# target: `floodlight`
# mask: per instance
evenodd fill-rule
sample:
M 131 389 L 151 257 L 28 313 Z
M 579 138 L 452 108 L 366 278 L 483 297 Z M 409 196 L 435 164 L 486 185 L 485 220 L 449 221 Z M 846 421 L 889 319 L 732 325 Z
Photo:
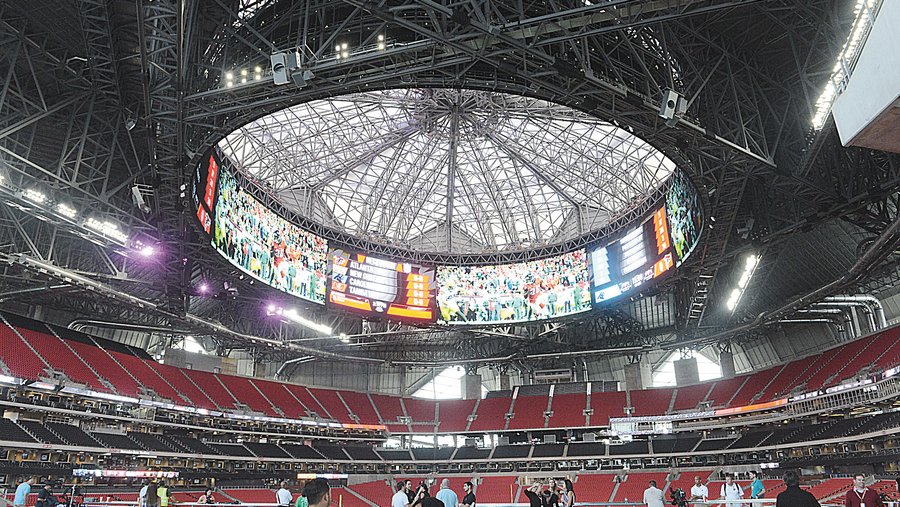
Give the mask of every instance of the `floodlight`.
M 73 207 L 66 203 L 57 203 L 56 209 L 57 213 L 67 218 L 73 219 L 77 215 L 77 211 Z
M 39 204 L 43 204 L 47 199 L 47 195 L 40 191 L 35 189 L 25 189 L 22 194 L 24 198 L 34 203 Z

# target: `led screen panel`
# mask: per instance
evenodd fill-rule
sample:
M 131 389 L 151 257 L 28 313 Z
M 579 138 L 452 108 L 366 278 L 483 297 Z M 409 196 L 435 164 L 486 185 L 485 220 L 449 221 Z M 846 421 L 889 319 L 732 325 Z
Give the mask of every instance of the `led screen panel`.
M 671 236 L 676 266 L 680 266 L 688 257 L 698 243 L 702 230 L 702 209 L 698 193 L 688 178 L 682 172 L 676 172 L 673 176 L 671 185 L 666 195 L 666 207 L 671 230 Z
M 416 323 L 433 323 L 436 318 L 434 291 L 434 269 L 406 262 L 395 262 L 360 253 L 351 253 L 340 250 L 333 250 L 329 255 L 329 279 L 327 305 L 340 308 L 370 316 L 384 316 L 388 319 Z
M 661 207 L 639 224 L 626 231 L 622 237 L 604 246 L 590 251 L 589 260 L 591 279 L 591 296 L 594 304 L 601 304 L 618 298 L 668 273 L 674 266 L 674 262 L 665 207 Z
M 326 240 L 294 225 L 272 211 L 243 189 L 225 161 L 219 168 L 218 197 L 215 209 L 215 228 L 212 240 L 213 246 L 236 266 L 246 273 L 265 283 L 292 295 L 317 303 L 324 304 L 326 293 L 326 268 L 328 249 Z
M 441 322 L 452 324 L 470 324 L 529 321 L 559 317 L 585 311 L 590 309 L 590 296 L 587 264 L 584 248 L 558 256 L 535 261 L 492 266 L 440 266 L 437 271 L 438 305 Z
M 217 182 L 219 170 L 219 158 L 215 150 L 211 150 L 199 163 L 192 182 L 192 197 L 193 209 L 203 231 L 207 234 L 211 234 L 213 211 L 215 207 L 217 190 Z

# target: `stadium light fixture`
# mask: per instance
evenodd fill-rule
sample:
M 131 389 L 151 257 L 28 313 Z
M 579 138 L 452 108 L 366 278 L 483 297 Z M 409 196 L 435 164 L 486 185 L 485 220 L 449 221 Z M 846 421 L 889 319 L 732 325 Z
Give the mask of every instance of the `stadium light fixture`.
M 269 304 L 267 307 L 267 314 L 271 316 L 276 316 L 281 317 L 287 320 L 301 325 L 310 329 L 326 335 L 331 335 L 333 332 L 332 328 L 326 325 L 314 322 L 302 316 L 294 309 L 285 309 L 274 304 Z
M 92 230 L 104 236 L 118 241 L 123 244 L 127 243 L 128 235 L 119 228 L 118 224 L 113 222 L 95 217 L 90 217 L 85 222 L 84 226 L 88 229 Z
M 726 306 L 729 311 L 733 312 L 741 298 L 755 270 L 759 263 L 759 256 L 755 254 L 751 254 L 745 259 L 741 274 L 738 280 L 737 287 L 732 290 L 726 302 Z
M 859 53 L 865 35 L 874 22 L 874 13 L 876 5 L 880 0 L 857 0 L 854 10 L 854 22 L 846 41 L 838 55 L 830 77 L 824 89 L 817 99 L 815 105 L 815 112 L 812 122 L 814 129 L 818 131 L 823 127 L 832 107 L 834 101 L 838 94 L 842 92 L 849 78 L 852 67 Z
M 56 205 L 56 212 L 60 215 L 64 217 L 69 219 L 73 219 L 76 217 L 77 213 L 76 209 L 70 205 L 63 202 L 61 202 Z
M 29 188 L 23 191 L 22 196 L 26 199 L 36 204 L 44 204 L 47 200 L 47 195 L 39 190 Z

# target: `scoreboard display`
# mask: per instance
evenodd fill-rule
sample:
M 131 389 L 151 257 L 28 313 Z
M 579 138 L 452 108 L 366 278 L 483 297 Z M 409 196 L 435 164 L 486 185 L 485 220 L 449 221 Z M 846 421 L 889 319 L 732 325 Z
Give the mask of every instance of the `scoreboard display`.
M 433 323 L 436 318 L 435 304 L 434 269 L 406 262 L 396 262 L 378 258 L 361 253 L 351 253 L 333 249 L 329 255 L 329 278 L 327 304 L 371 316 L 385 316 L 390 319 L 414 323 Z
M 194 173 L 192 201 L 198 221 L 206 234 L 211 234 L 212 222 L 212 218 L 216 200 L 217 181 L 219 172 L 219 164 L 215 150 L 211 150 L 200 162 L 198 168 Z
M 665 206 L 660 208 L 640 224 L 626 232 L 623 237 L 605 246 L 591 251 L 589 260 L 592 280 L 592 300 L 596 305 L 619 297 L 667 273 L 675 266 Z

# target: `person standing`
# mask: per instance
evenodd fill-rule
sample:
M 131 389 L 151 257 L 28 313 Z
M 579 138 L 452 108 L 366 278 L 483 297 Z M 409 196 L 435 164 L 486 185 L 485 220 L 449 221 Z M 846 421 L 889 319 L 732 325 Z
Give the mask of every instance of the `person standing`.
M 396 492 L 393 496 L 391 502 L 391 507 L 409 507 L 409 499 L 406 492 L 406 481 L 398 481 L 396 485 Z
M 525 490 L 524 493 L 529 500 L 529 507 L 542 507 L 542 499 L 538 492 L 540 491 L 541 485 L 539 482 L 534 482 L 531 487 Z
M 145 503 L 146 507 L 159 507 L 160 503 L 157 484 L 153 481 L 151 481 L 148 486 L 147 493 L 145 499 Z
M 293 497 L 291 493 L 287 488 L 287 482 L 280 482 L 280 488 L 276 492 L 276 502 L 279 507 L 290 507 Z
M 330 488 L 326 479 L 322 478 L 316 478 L 306 483 L 301 492 L 301 497 L 305 497 L 307 499 L 309 507 L 329 507 L 331 501 Z
M 56 498 L 52 493 L 51 489 L 51 485 L 49 482 L 44 484 L 42 489 L 38 493 L 36 502 L 35 507 L 54 507 L 58 504 L 58 500 Z
M 159 507 L 168 507 L 170 499 L 169 493 L 169 489 L 166 484 L 164 480 L 160 480 L 158 483 L 157 491 L 156 491 L 159 503 Z
M 569 479 L 565 479 L 564 482 L 565 490 L 561 498 L 561 503 L 562 507 L 574 507 L 576 501 L 573 482 Z
M 29 478 L 18 485 L 15 492 L 13 504 L 14 507 L 25 507 L 27 498 L 31 491 L 31 487 L 34 482 L 34 478 Z
M 465 494 L 461 504 L 464 507 L 475 507 L 476 499 L 472 482 L 466 481 L 463 486 L 463 490 Z
M 787 489 L 777 495 L 775 507 L 820 507 L 820 505 L 814 496 L 807 491 L 802 490 L 799 486 L 799 476 L 796 471 L 789 470 L 782 476 Z
M 147 497 L 149 486 L 149 482 L 145 478 L 142 482 L 142 487 L 139 492 L 139 503 L 140 507 L 147 507 Z
M 655 480 L 651 480 L 649 483 L 649 487 L 644 491 L 643 498 L 643 502 L 649 507 L 665 507 L 665 500 L 663 492 L 658 488 Z
M 457 507 L 459 502 L 457 494 L 450 488 L 450 480 L 445 478 L 441 482 L 440 490 L 436 493 L 435 497 L 443 503 L 444 507 Z
M 734 478 L 732 474 L 727 474 L 725 484 L 722 485 L 720 491 L 720 498 L 726 500 L 742 500 L 744 493 L 740 485 L 734 482 Z M 725 505 L 736 505 L 734 502 L 730 502 Z
M 752 482 L 750 486 L 751 488 L 751 499 L 760 499 L 764 497 L 764 487 L 763 483 L 759 478 L 758 474 L 755 470 L 750 472 Z
M 691 487 L 689 500 L 694 501 L 706 502 L 709 496 L 708 487 L 702 483 L 702 479 L 698 476 L 694 476 L 694 485 Z
M 854 477 L 854 484 L 852 489 L 848 491 L 845 500 L 845 507 L 884 507 L 877 492 L 866 487 L 865 478 L 865 474 L 856 474 Z
M 408 498 L 408 504 L 411 505 L 415 502 L 416 493 L 413 489 L 412 482 L 411 480 L 407 480 L 404 482 L 405 486 L 405 492 Z

